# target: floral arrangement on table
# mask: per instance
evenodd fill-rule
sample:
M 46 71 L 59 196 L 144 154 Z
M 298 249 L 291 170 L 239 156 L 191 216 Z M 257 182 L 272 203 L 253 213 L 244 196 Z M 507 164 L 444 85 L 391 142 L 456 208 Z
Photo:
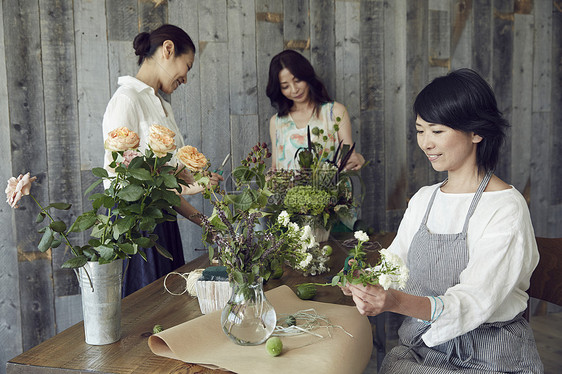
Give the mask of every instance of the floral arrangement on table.
M 38 231 L 43 234 L 37 248 L 42 252 L 59 247 L 64 241 L 74 256 L 62 264 L 62 268 L 80 268 L 90 261 L 104 264 L 138 254 L 146 260 L 146 256 L 142 248 L 155 247 L 161 255 L 171 259 L 170 253 L 156 242 L 158 237 L 153 231 L 158 223 L 175 220 L 177 214 L 173 208 L 180 205 L 180 194 L 183 185 L 187 186 L 191 179 L 187 171 L 204 173 L 208 165 L 207 159 L 192 146 L 181 147 L 175 154 L 175 158 L 179 163 L 172 161 L 176 147 L 174 140 L 175 133 L 161 125 L 151 125 L 147 150 L 142 154 L 138 149 L 140 141 L 139 135 L 125 127 L 118 128 L 110 132 L 104 144 L 105 148 L 112 151 L 112 161 L 109 166 L 114 172 L 110 174 L 105 168 L 93 168 L 92 173 L 98 178 L 85 192 L 86 196 L 105 180 L 106 187 L 102 193 L 92 193 L 89 197 L 92 202 L 92 209 L 83 213 L 68 227 L 65 222 L 55 216 L 55 210 L 69 210 L 72 204 L 57 202 L 43 206 L 30 192 L 32 184 L 37 178 L 31 177 L 30 173 L 10 178 L 6 189 L 7 201 L 12 208 L 18 208 L 18 203 L 23 196 L 30 195 L 40 208 L 36 221 L 41 224 L 48 217 L 48 223 Z M 70 244 L 69 233 L 90 230 L 90 238 L 86 245 L 81 246 Z
M 267 280 L 285 264 L 304 273 L 309 272 L 316 263 L 315 256 L 319 246 L 315 240 L 310 227 L 291 222 L 287 212 L 283 211 L 273 219 L 267 209 L 269 199 L 272 194 L 266 181 L 266 161 L 271 155 L 266 143 L 258 143 L 252 149 L 247 157 L 231 173 L 236 186 L 236 191 L 227 193 L 216 186 L 206 188 L 204 195 L 213 205 L 212 215 L 202 217 L 204 231 L 203 236 L 209 250 L 210 259 L 217 257 L 226 268 L 231 280 L 238 283 L 251 283 L 259 279 Z M 217 252 L 211 242 L 217 244 Z
M 360 203 L 353 197 L 351 178 L 360 175 L 357 171 L 345 171 L 344 167 L 353 151 L 355 144 L 350 147 L 340 142 L 337 148 L 333 146 L 328 148 L 324 145 L 330 137 L 334 137 L 339 128 L 340 117 L 337 117 L 332 134 L 325 134 L 323 130 L 316 127 L 307 130 L 307 147 L 300 148 L 295 155 L 299 168 L 295 170 L 274 170 L 269 173 L 268 178 L 270 189 L 274 194 L 270 201 L 269 209 L 276 214 L 285 209 L 289 212 L 293 221 L 321 227 L 328 231 L 339 220 L 345 221 L 353 217 L 353 209 Z M 333 152 L 331 158 L 327 157 Z

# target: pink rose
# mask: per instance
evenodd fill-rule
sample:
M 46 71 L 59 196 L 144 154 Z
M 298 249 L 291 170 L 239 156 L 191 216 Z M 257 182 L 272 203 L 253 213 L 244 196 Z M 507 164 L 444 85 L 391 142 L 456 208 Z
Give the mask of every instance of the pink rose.
M 139 152 L 135 150 L 126 150 L 123 154 L 123 160 L 121 164 L 125 166 L 126 167 L 128 167 L 130 163 L 135 157 L 141 156 L 143 155 Z
M 134 149 L 138 148 L 140 141 L 139 135 L 125 127 L 120 127 L 108 133 L 108 136 L 104 144 L 105 149 L 112 151 L 125 151 L 130 149 Z
M 154 124 L 150 126 L 149 133 L 154 133 L 162 135 L 166 135 L 170 137 L 174 138 L 176 134 L 171 130 L 166 127 L 163 126 L 158 124 Z
M 160 134 L 155 132 L 151 132 L 149 136 L 148 144 L 152 150 L 158 157 L 162 157 L 176 149 L 176 146 L 173 138 L 170 136 L 164 134 Z
M 31 183 L 35 181 L 38 177 L 31 177 L 29 172 L 24 175 L 19 175 L 17 179 L 12 176 L 9 180 L 5 191 L 7 198 L 7 203 L 13 208 L 18 208 L 18 203 L 24 195 L 29 195 L 31 187 Z
M 195 147 L 187 145 L 179 149 L 176 155 L 176 159 L 181 163 L 186 166 L 186 168 L 194 172 L 200 171 L 207 165 L 208 161 L 204 155 L 198 151 Z

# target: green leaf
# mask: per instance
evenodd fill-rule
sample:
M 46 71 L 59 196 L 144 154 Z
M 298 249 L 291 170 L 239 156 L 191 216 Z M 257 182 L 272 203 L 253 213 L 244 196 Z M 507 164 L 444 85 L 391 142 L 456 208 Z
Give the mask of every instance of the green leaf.
M 144 212 L 143 216 L 146 217 L 155 218 L 153 219 L 158 219 L 163 217 L 163 214 L 161 210 L 155 207 L 149 207 L 145 209 Z
M 130 169 L 129 171 L 130 175 L 136 179 L 144 181 L 153 179 L 152 178 L 151 173 L 147 170 L 142 168 L 139 168 L 135 169 Z
M 158 252 L 159 253 L 166 258 L 173 260 L 173 256 L 163 247 L 157 243 L 156 244 L 156 248 Z
M 340 280 L 340 276 L 338 275 L 337 275 L 333 277 L 331 283 L 332 286 L 337 286 Z
M 40 223 L 43 222 L 44 219 L 46 215 L 43 211 L 39 213 L 36 218 L 36 223 Z
M 117 246 L 119 246 L 120 250 L 129 255 L 133 255 L 136 254 L 137 250 L 137 247 L 130 243 L 121 243 Z
M 88 262 L 88 258 L 85 256 L 81 255 L 70 259 L 65 262 L 60 266 L 63 268 L 79 268 L 83 266 Z
M 140 186 L 136 185 L 128 185 L 118 192 L 117 196 L 122 199 L 129 202 L 133 202 L 138 200 L 142 197 L 144 193 L 144 189 Z
M 239 271 L 235 270 L 231 273 L 234 281 L 235 282 L 239 284 L 243 283 L 244 279 L 243 274 Z
M 103 179 L 98 179 L 89 186 L 84 193 L 84 196 L 88 195 L 91 191 L 101 183 L 103 182 Z
M 149 217 L 143 217 L 139 225 L 140 230 L 146 231 L 149 232 L 153 232 L 156 225 L 156 224 L 155 220 Z
M 100 178 L 106 178 L 108 177 L 108 173 L 106 169 L 98 167 L 92 169 L 92 173 L 96 176 Z
M 52 207 L 59 210 L 68 210 L 70 209 L 72 205 L 68 203 L 52 203 L 46 208 Z
M 115 254 L 114 250 L 112 246 L 102 245 L 97 248 L 97 250 L 99 253 L 101 258 L 105 259 L 106 260 L 110 260 L 114 258 Z
M 154 241 L 147 237 L 141 237 L 134 239 L 134 241 L 139 246 L 142 248 L 152 248 L 150 247 L 154 246 Z
M 163 175 L 162 176 L 164 181 L 164 185 L 168 188 L 174 188 L 178 187 L 178 183 L 176 178 L 174 175 L 170 174 L 165 174 Z
M 51 243 L 53 242 L 54 238 L 53 231 L 48 227 L 47 227 L 38 246 L 38 248 L 41 252 L 45 252 L 46 251 L 51 247 Z
M 65 231 L 67 227 L 65 223 L 62 221 L 54 221 L 48 226 L 54 231 L 60 233 Z
M 129 216 L 126 217 L 117 219 L 114 223 L 113 227 L 114 229 L 114 233 L 118 236 L 131 230 L 135 223 L 135 217 Z
M 58 248 L 62 242 L 61 241 L 60 239 L 55 239 L 51 244 L 51 248 Z

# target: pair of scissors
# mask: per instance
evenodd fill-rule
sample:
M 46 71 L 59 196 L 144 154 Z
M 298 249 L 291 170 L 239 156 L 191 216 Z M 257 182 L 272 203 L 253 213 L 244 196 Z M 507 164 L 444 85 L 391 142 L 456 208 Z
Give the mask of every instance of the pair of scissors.
M 230 157 L 230 153 L 228 153 L 219 167 L 214 170 L 213 172 L 218 174 L 221 175 L 222 175 L 224 170 L 223 169 L 227 162 Z

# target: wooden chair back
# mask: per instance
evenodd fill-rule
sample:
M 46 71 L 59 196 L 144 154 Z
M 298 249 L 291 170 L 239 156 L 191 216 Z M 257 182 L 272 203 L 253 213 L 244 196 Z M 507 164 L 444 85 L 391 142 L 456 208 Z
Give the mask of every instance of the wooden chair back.
M 530 287 L 527 293 L 531 297 L 549 302 L 557 305 L 562 306 L 562 238 L 548 238 L 536 237 L 540 258 L 537 268 L 534 271 L 530 281 Z M 529 321 L 529 306 L 524 314 L 525 318 Z

